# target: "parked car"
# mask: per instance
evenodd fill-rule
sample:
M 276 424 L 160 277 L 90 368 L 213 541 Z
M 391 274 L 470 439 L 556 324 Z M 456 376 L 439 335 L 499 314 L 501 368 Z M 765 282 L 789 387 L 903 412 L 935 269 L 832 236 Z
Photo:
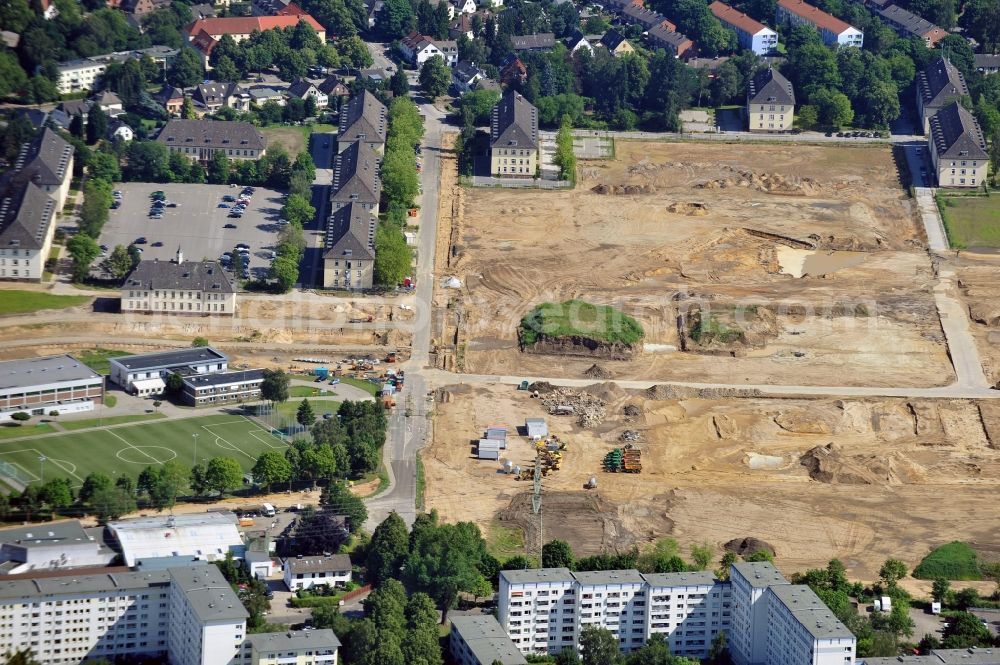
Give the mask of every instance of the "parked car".
M 222 201 L 227 202 L 231 202 L 235 201 L 235 198 L 231 195 L 226 195 L 222 197 Z
M 236 229 L 237 225 L 232 223 L 228 223 L 224 225 L 225 230 L 226 229 Z
M 234 247 L 238 250 L 242 249 L 249 250 L 249 245 L 248 245 L 244 243 L 239 243 Z
M 226 203 L 219 203 L 217 207 L 221 209 L 226 209 L 230 208 L 230 205 Z
M 151 244 L 152 247 L 162 247 L 163 245 L 164 244 L 160 241 L 156 241 Z
M 147 239 L 144 237 L 137 237 L 133 244 L 139 245 L 147 243 Z
M 111 209 L 117 209 L 121 207 L 121 202 L 120 200 L 116 200 L 110 205 Z
M 172 208 L 177 208 L 178 206 L 179 205 L 175 202 L 169 202 L 168 204 L 167 202 L 167 207 Z

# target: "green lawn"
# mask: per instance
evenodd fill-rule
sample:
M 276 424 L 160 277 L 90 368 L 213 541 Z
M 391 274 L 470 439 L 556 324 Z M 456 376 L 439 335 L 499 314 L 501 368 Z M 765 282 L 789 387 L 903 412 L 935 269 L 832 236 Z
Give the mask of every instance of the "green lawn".
M 369 393 L 373 396 L 377 396 L 381 390 L 381 386 L 373 383 L 366 380 L 349 377 L 341 377 L 341 381 L 342 383 L 356 387 Z
M 241 416 L 223 414 L 200 417 L 163 420 L 158 422 L 108 429 L 94 429 L 4 443 L 0 441 L 0 461 L 16 469 L 18 478 L 23 482 L 38 482 L 41 463 L 45 478 L 66 477 L 78 486 L 89 472 L 100 472 L 112 476 L 119 474 L 135 477 L 147 466 L 161 464 L 174 458 L 189 468 L 194 459 L 203 460 L 218 456 L 227 456 L 237 459 L 245 470 L 249 471 L 260 454 L 269 450 L 284 450 L 286 444 L 249 419 Z M 40 462 L 41 455 L 47 458 L 45 462 Z
M 14 438 L 31 436 L 50 433 L 57 431 L 52 426 L 46 423 L 30 423 L 16 427 L 9 424 L 0 425 L 0 440 Z
M 1000 196 L 995 194 L 989 197 L 981 196 L 951 196 L 939 193 L 937 199 L 945 225 L 950 246 L 957 249 L 981 247 L 1000 248 Z
M 335 413 L 339 407 L 340 401 L 333 394 L 326 397 L 309 398 L 309 402 L 318 419 L 325 413 Z M 301 403 L 301 399 L 295 400 L 291 400 L 277 405 L 276 409 L 278 413 L 285 417 L 294 419 Z
M 524 532 L 519 528 L 506 526 L 495 520 L 487 527 L 485 537 L 488 552 L 501 561 L 508 559 L 516 555 L 525 555 L 525 547 Z
M 279 143 L 283 145 L 294 159 L 295 155 L 307 149 L 310 133 L 331 133 L 336 131 L 336 126 L 328 124 L 317 123 L 312 125 L 290 126 L 283 126 L 279 125 L 262 128 L 261 132 L 267 137 L 269 143 Z
M 94 371 L 100 374 L 109 374 L 110 370 L 109 358 L 131 355 L 127 352 L 113 349 L 96 348 L 90 350 L 79 352 L 73 352 L 74 356 Z
M 0 314 L 23 314 L 43 310 L 60 309 L 79 306 L 92 301 L 92 296 L 73 296 L 53 295 L 45 292 L 13 290 L 0 290 Z
M 913 577 L 920 579 L 932 579 L 943 578 L 949 580 L 982 580 L 978 562 L 978 556 L 975 550 L 964 542 L 955 541 L 941 546 L 935 549 L 922 560 L 913 571 Z
M 562 303 L 544 303 L 537 306 L 522 319 L 521 326 L 522 339 L 525 345 L 532 345 L 541 337 L 555 338 L 580 337 L 610 343 L 620 343 L 631 345 L 638 343 L 644 335 L 642 328 L 635 319 L 611 307 L 594 305 L 581 300 L 570 300 Z
M 62 422 L 59 423 L 64 429 L 72 431 L 102 426 L 118 425 L 166 418 L 166 414 L 159 412 L 144 414 L 133 414 L 81 420 L 77 420 Z

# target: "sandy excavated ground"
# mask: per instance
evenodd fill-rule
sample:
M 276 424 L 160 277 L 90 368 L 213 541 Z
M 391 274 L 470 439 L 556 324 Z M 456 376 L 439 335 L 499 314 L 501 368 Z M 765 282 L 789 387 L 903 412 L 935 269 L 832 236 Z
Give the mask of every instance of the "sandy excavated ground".
M 987 403 L 957 400 L 650 399 L 648 391 L 629 393 L 611 384 L 598 384 L 587 390 L 606 401 L 607 418 L 594 429 L 581 429 L 573 416 L 549 416 L 540 401 L 508 387 L 454 386 L 439 390 L 433 441 L 423 454 L 427 483 L 427 505 L 449 520 L 471 520 L 485 527 L 500 518 L 506 525 L 524 527 L 532 547 L 537 541 L 537 519 L 530 511 L 531 483 L 499 473 L 499 463 L 474 459 L 474 441 L 487 425 L 523 426 L 524 417 L 546 417 L 551 432 L 570 442 L 561 468 L 543 480 L 543 537 L 567 539 L 580 554 L 625 547 L 669 536 L 686 546 L 706 541 L 717 545 L 750 535 L 774 545 L 780 567 L 788 572 L 821 565 L 834 556 L 842 559 L 853 576 L 872 580 L 884 559 L 897 556 L 913 567 L 932 547 L 951 540 L 968 540 L 989 551 L 1000 552 L 995 534 L 996 494 L 1000 480 L 1000 410 Z M 600 462 L 624 429 L 639 430 L 643 469 L 641 474 L 602 473 Z M 514 436 L 504 456 L 519 465 L 530 466 L 535 452 L 525 438 Z M 590 476 L 597 477 L 598 490 L 582 489 Z M 626 405 L 638 407 L 636 416 L 623 415 Z
M 980 254 L 961 252 L 958 257 L 948 262 L 955 264 L 961 293 L 973 323 L 971 327 L 988 380 L 995 386 L 1000 384 L 1000 298 L 997 297 L 1000 292 L 1000 256 L 993 254 Z
M 476 189 L 453 187 L 454 160 L 445 159 L 438 275 L 462 279 L 463 289 L 437 289 L 436 305 L 448 308 L 435 335 L 440 344 L 439 366 L 474 373 L 580 377 L 592 359 L 526 355 L 516 349 L 519 319 L 538 303 L 576 298 L 617 306 L 636 317 L 646 330 L 646 351 L 635 360 L 604 363 L 615 378 L 651 378 L 731 383 L 828 384 L 832 375 L 845 385 L 925 386 L 951 383 L 953 376 L 930 291 L 934 275 L 908 201 L 899 186 L 891 151 L 879 148 L 617 142 L 617 159 L 582 163 L 578 187 L 572 191 Z M 748 349 L 741 358 L 678 352 L 677 304 L 694 302 L 719 306 L 762 304 L 777 310 L 776 327 L 765 345 Z M 859 317 L 830 316 L 829 312 L 844 305 L 866 314 Z

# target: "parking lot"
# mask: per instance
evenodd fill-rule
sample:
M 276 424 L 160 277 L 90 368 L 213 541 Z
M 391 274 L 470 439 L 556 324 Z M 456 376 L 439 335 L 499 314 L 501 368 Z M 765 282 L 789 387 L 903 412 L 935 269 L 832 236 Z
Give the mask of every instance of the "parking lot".
M 143 251 L 143 260 L 169 260 L 174 258 L 179 246 L 186 260 L 218 259 L 223 252 L 232 252 L 236 244 L 244 243 L 250 246 L 250 272 L 255 277 L 264 276 L 269 268 L 271 252 L 275 247 L 280 226 L 278 222 L 282 201 L 280 191 L 257 188 L 241 218 L 229 218 L 230 208 L 219 208 L 224 196 L 238 197 L 242 188 L 219 185 L 167 183 L 120 183 L 114 187 L 122 192 L 122 206 L 111 211 L 99 241 L 111 249 L 120 244 L 126 246 L 140 238 L 145 238 L 145 244 L 137 244 Z M 161 219 L 150 219 L 151 193 L 162 190 L 168 202 L 176 203 L 178 207 L 164 207 Z

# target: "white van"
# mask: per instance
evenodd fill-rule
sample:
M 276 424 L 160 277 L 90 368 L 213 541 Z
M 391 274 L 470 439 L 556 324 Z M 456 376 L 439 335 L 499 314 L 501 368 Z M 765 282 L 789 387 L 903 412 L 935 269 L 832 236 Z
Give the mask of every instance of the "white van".
M 276 513 L 274 506 L 268 503 L 264 503 L 262 507 L 262 515 L 269 517 L 274 517 Z

